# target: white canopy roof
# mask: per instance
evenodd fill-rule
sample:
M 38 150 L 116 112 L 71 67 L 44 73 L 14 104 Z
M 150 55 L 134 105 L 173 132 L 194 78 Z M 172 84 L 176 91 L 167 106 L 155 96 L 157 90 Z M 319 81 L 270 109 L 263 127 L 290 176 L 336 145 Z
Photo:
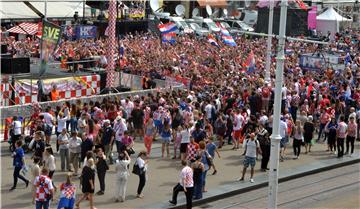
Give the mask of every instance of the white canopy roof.
M 342 16 L 335 11 L 333 7 L 328 8 L 325 12 L 324 12 L 316 17 L 317 20 L 321 20 L 338 21 L 352 21 L 352 20 Z
M 28 19 L 41 18 L 22 2 L 0 2 L 0 19 Z M 56 2 L 48 1 L 47 4 L 47 17 L 52 18 L 56 18 L 73 17 L 76 10 L 81 18 L 83 14 L 83 2 Z M 45 2 L 30 2 L 33 6 L 43 14 L 45 14 Z M 90 16 L 90 8 L 86 4 L 85 9 L 85 16 Z

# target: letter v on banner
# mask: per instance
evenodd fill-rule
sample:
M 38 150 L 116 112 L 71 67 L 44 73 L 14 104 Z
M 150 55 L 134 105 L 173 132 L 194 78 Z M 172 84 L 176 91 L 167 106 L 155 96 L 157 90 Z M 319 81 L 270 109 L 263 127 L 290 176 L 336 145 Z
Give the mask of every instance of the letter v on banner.
M 45 20 L 43 20 L 42 29 L 42 35 L 41 39 L 40 52 L 41 63 L 40 67 L 39 76 L 40 77 L 45 73 L 47 68 L 47 64 L 50 58 L 53 54 L 61 38 L 61 27 Z

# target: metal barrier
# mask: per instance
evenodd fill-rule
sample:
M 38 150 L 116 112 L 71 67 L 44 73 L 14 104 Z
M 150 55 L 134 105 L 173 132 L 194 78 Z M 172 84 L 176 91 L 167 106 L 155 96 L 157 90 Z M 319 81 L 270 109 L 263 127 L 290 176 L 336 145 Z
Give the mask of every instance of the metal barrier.
M 150 93 L 155 93 L 159 91 L 165 92 L 175 90 L 177 91 L 185 88 L 182 84 L 178 84 L 180 85 L 175 86 L 160 88 L 145 90 L 130 91 L 128 92 L 114 93 L 102 95 L 97 95 L 86 97 L 70 99 L 65 99 L 56 101 L 44 102 L 38 103 L 43 109 L 49 106 L 54 109 L 57 106 L 61 106 L 65 101 L 69 101 L 70 103 L 74 103 L 80 99 L 83 103 L 88 103 L 91 101 L 95 102 L 97 101 L 102 102 L 103 98 L 114 99 L 114 97 L 125 98 L 128 96 L 133 96 L 137 95 L 142 96 L 148 95 Z M 2 120 L 8 117 L 11 117 L 16 115 L 25 118 L 30 117 L 33 112 L 32 109 L 33 104 L 28 104 L 24 105 L 17 105 L 5 107 L 0 107 L 0 119 Z

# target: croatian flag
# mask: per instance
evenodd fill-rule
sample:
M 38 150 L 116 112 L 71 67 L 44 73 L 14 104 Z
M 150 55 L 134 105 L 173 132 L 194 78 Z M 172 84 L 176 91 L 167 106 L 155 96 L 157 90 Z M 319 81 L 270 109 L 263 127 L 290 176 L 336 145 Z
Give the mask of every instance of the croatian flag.
M 352 60 L 351 57 L 349 53 L 347 53 L 344 59 L 345 66 L 346 64 L 347 66 L 349 62 L 350 64 Z
M 71 184 L 67 184 L 63 183 L 60 187 L 61 194 L 60 197 L 58 205 L 58 208 L 73 208 L 75 203 L 75 199 L 76 189 L 75 185 Z
M 162 36 L 162 43 L 167 43 L 174 44 L 175 42 L 175 38 L 176 34 L 172 32 L 164 34 Z
M 253 51 L 251 51 L 248 56 L 245 64 L 245 67 L 247 67 L 247 72 L 250 73 L 254 72 L 255 68 L 255 59 Z
M 220 47 L 212 34 L 209 34 L 208 37 L 208 42 L 212 45 L 220 48 Z
M 159 24 L 158 27 L 161 33 L 166 34 L 164 33 L 169 33 L 175 31 L 176 31 L 177 27 L 175 23 L 171 22 L 164 24 Z
M 223 42 L 228 45 L 233 46 L 237 46 L 237 45 L 233 38 L 227 29 L 226 29 L 219 23 L 217 23 L 217 26 L 220 28 L 222 36 Z

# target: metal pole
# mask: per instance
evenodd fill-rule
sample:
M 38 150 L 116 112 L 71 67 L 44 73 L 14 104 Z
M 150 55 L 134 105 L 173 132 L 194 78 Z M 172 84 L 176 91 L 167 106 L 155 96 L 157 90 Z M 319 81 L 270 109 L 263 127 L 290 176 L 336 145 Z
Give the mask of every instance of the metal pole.
M 83 16 L 82 20 L 83 18 L 83 24 L 85 20 L 85 6 L 86 2 L 87 1 L 83 0 Z
M 267 53 L 266 64 L 265 81 L 266 81 L 270 82 L 271 78 L 270 68 L 271 66 L 271 61 L 272 43 L 272 37 L 269 35 L 272 35 L 273 25 L 273 20 L 274 4 L 274 0 L 270 0 L 269 10 L 269 14 L 268 31 L 267 44 Z
M 271 143 L 270 166 L 269 179 L 268 202 L 268 209 L 277 209 L 278 178 L 280 142 L 281 138 L 280 133 L 280 121 L 282 92 L 283 78 L 283 72 L 285 57 L 284 51 L 285 43 L 285 39 L 287 12 L 287 0 L 282 0 L 281 3 L 280 26 L 279 27 L 279 43 L 277 57 L 275 87 L 275 95 L 273 119 L 273 131 L 271 137 Z
M 45 17 L 44 18 L 46 21 L 47 17 L 47 0 L 45 0 L 45 4 L 44 7 L 45 5 L 44 13 Z

